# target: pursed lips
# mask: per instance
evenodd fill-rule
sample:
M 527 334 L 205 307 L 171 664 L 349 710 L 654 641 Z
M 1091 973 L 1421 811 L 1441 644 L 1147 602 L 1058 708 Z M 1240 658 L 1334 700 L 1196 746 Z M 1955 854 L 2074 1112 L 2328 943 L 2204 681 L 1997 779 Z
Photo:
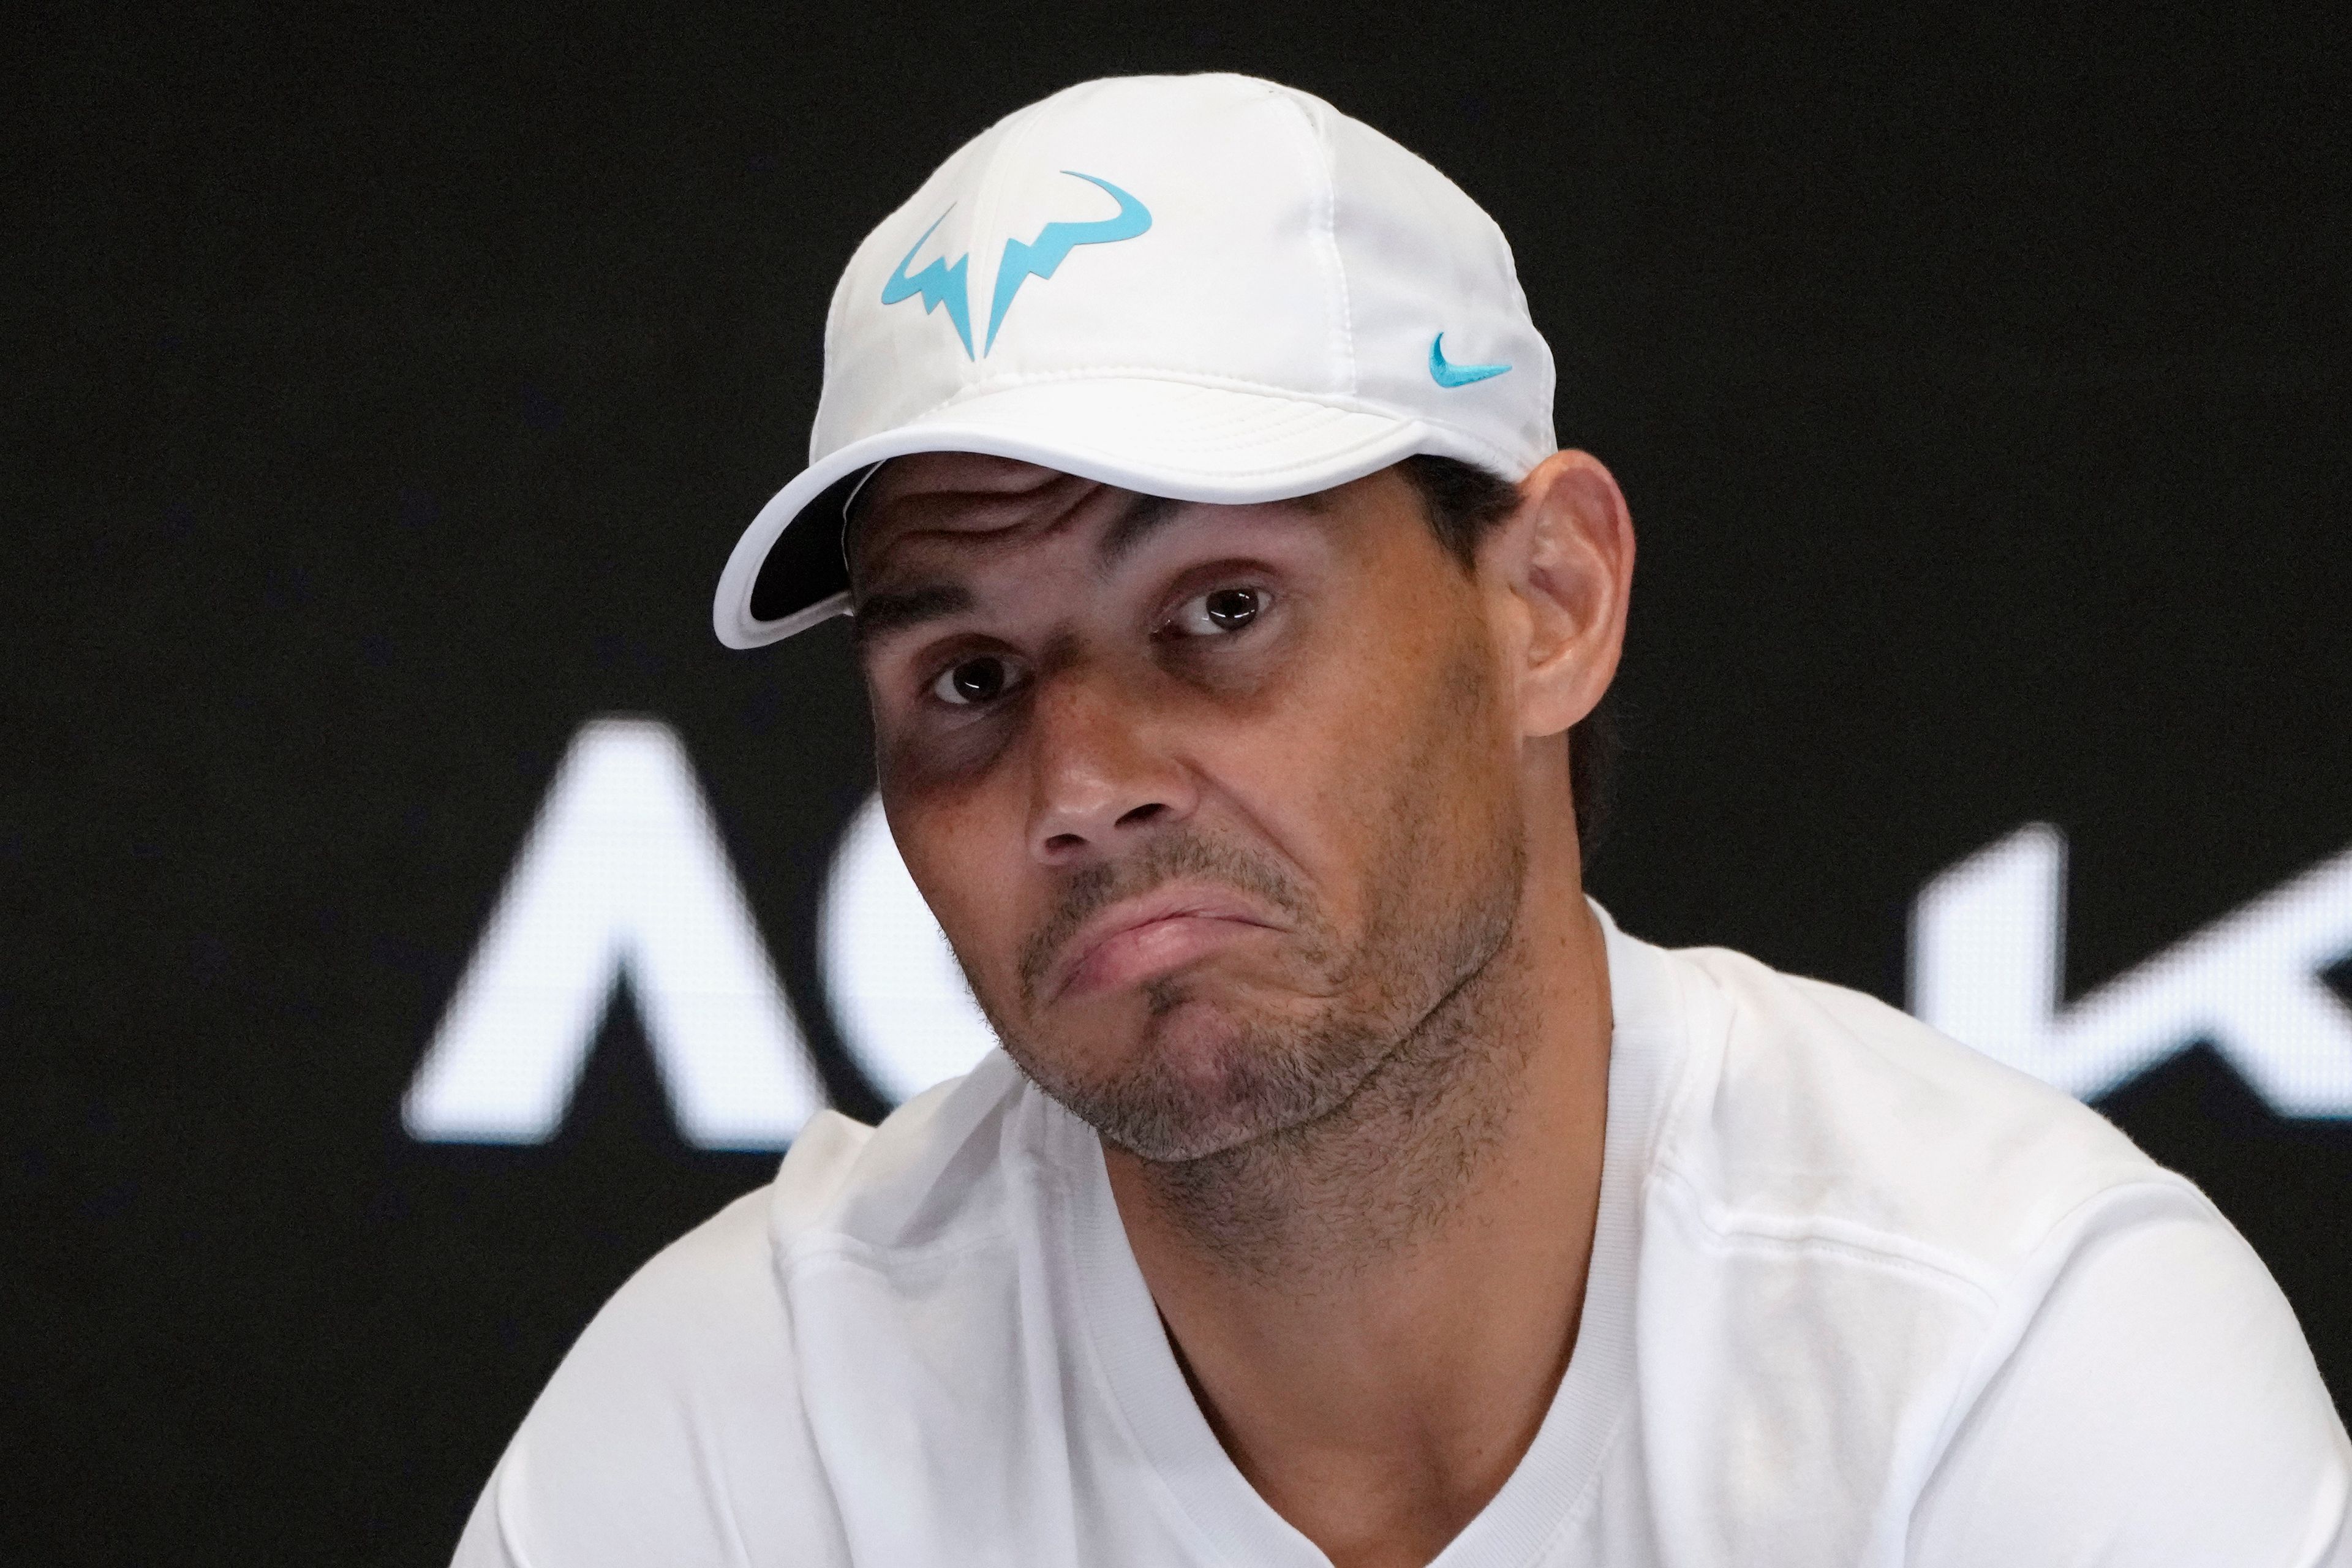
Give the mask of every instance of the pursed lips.
M 1216 928 L 1281 929 L 1230 892 L 1194 886 L 1165 888 L 1108 907 L 1084 924 L 1065 947 L 1065 957 L 1054 965 L 1045 994 L 1048 1003 L 1073 990 L 1090 990 L 1097 979 L 1118 979 L 1117 972 L 1139 962 L 1148 971 L 1160 957 L 1177 964 L 1229 933 Z

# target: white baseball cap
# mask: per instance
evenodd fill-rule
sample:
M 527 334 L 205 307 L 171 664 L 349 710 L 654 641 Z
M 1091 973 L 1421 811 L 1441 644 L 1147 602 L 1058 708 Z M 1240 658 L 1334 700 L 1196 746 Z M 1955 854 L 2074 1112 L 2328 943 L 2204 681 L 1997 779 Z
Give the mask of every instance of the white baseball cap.
M 773 642 L 850 608 L 841 533 L 847 503 L 877 463 L 910 453 L 956 450 L 1021 459 L 1141 493 L 1203 502 L 1255 503 L 1320 491 L 1420 453 L 1456 457 L 1518 479 L 1555 449 L 1553 357 L 1532 324 L 1507 242 L 1496 223 L 1443 174 L 1394 142 L 1307 94 L 1245 76 L 1108 78 L 1075 86 L 1008 116 L 960 150 L 861 244 L 836 288 L 827 318 L 824 384 L 806 468 L 763 508 L 734 549 L 718 585 L 713 619 L 719 640 L 739 649 Z

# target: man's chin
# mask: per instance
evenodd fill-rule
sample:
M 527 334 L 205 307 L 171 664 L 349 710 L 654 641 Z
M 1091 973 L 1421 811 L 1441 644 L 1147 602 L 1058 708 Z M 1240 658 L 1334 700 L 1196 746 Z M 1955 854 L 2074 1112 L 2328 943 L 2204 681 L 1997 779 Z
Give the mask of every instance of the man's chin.
M 1024 1062 L 1042 1087 L 1108 1141 L 1139 1158 L 1155 1163 L 1181 1163 L 1207 1158 L 1314 1120 L 1343 1100 L 1362 1074 L 1350 1053 L 1318 1049 L 1315 1037 L 1269 1032 L 1261 1009 L 1255 1018 L 1227 1001 L 1166 994 L 1146 999 L 1150 1010 L 1118 1055 L 1119 1066 L 1097 1077 L 1057 1074 L 1045 1062 Z
M 1227 1097 L 1160 1092 L 1137 1093 L 1132 1084 L 1123 1085 L 1088 1108 L 1086 1119 L 1106 1141 L 1150 1164 L 1182 1164 L 1223 1155 L 1276 1132 L 1290 1119 L 1276 1108 Z

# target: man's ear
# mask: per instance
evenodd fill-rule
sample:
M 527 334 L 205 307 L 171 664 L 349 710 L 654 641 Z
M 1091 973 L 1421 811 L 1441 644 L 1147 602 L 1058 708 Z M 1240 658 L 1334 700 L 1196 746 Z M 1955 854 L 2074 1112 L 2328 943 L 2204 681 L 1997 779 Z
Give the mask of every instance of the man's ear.
M 1615 479 L 1597 458 L 1581 450 L 1565 450 L 1546 458 L 1519 483 L 1520 503 L 1513 515 L 1481 543 L 1479 570 L 1500 600 L 1508 656 L 1515 668 L 1521 734 L 1531 738 L 1562 732 L 1594 710 L 1614 676 L 1622 648 L 1636 546 L 1628 509 Z

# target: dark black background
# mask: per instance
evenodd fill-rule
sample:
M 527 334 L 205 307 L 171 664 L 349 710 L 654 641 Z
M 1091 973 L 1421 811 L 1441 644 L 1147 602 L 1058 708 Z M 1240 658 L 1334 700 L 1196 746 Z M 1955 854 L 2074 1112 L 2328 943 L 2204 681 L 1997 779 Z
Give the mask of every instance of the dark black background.
M 809 921 L 833 838 L 866 788 L 866 731 L 837 626 L 752 657 L 712 642 L 708 596 L 732 537 L 803 455 L 828 290 L 857 238 L 996 115 L 1090 74 L 1241 68 L 1313 89 L 1433 159 L 1500 219 L 1560 366 L 1559 431 L 1613 465 L 1642 533 L 1618 814 L 1593 883 L 1628 928 L 1661 941 L 1719 942 L 1900 1000 L 1909 901 L 1934 871 L 2030 818 L 2071 835 L 2070 989 L 2096 984 L 2352 840 L 2352 674 L 2344 532 L 2352 495 L 2347 40 L 2321 7 L 1429 7 L 1411 15 L 1318 5 L 998 9 L 883 2 L 828 9 L 474 8 L 438 14 L 18 11 L 5 69 L 5 748 L 0 841 L 9 942 L 1 1000 L 8 1562 L 440 1561 L 511 1426 L 588 1314 L 639 1260 L 768 1171 L 771 1158 L 688 1152 L 672 1131 L 628 1009 L 617 1007 L 563 1133 L 541 1149 L 420 1147 L 402 1133 L 397 1103 L 571 733 L 599 711 L 656 713 L 687 738 L 804 1022 L 824 1033 Z M 2203 1183 L 2278 1272 L 2342 1401 L 2352 1394 L 2351 1127 L 2273 1121 L 2210 1051 L 2180 1057 L 2105 1107 L 2155 1153 Z M 876 1107 L 835 1061 L 845 1104 Z

